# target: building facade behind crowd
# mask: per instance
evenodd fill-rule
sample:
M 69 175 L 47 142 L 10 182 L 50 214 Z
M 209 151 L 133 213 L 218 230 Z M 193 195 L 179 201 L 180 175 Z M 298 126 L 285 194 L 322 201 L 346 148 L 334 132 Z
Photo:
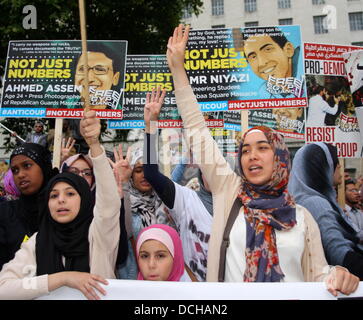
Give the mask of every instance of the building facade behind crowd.
M 308 42 L 325 43 L 336 43 L 350 45 L 363 45 L 361 34 L 363 26 L 361 22 L 362 12 L 362 1 L 322 0 L 301 0 L 297 1 L 285 0 L 262 1 L 260 0 L 229 0 L 211 1 L 203 0 L 203 10 L 198 16 L 190 14 L 189 8 L 185 8 L 182 19 L 186 24 L 190 24 L 193 29 L 227 28 L 242 27 L 287 25 L 300 25 L 303 39 Z M 330 16 L 325 15 L 329 12 Z

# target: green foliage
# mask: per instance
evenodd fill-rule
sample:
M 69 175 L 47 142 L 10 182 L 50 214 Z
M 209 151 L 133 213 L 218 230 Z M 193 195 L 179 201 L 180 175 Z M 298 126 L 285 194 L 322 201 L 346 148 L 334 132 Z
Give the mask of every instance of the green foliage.
M 198 14 L 202 5 L 202 0 L 133 0 L 123 1 L 105 0 L 101 1 L 93 0 L 86 1 L 87 35 L 89 40 L 128 40 L 128 54 L 157 54 L 164 53 L 167 41 L 174 28 L 180 21 L 184 8 L 189 8 L 193 13 Z M 30 3 L 26 0 L 0 0 L 0 4 L 2 11 L 0 18 L 0 65 L 5 65 L 8 42 L 10 40 L 52 40 L 80 39 L 80 35 L 78 1 L 72 0 L 34 0 Z M 30 4 L 37 8 L 37 29 L 25 30 L 22 25 L 23 19 L 27 15 L 22 13 L 23 7 Z

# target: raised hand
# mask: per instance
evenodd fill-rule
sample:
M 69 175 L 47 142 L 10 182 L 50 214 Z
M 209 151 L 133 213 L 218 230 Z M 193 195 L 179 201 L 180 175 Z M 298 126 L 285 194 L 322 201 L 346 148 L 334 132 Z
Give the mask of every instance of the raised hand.
M 151 124 L 152 122 L 156 122 L 158 119 L 162 105 L 163 105 L 165 96 L 166 95 L 166 91 L 165 89 L 161 90 L 158 86 L 157 90 L 153 89 L 151 94 L 148 92 L 146 96 L 146 103 L 144 109 L 144 110 L 145 131 L 150 134 Z
M 190 26 L 186 26 L 183 32 L 184 25 L 179 23 L 179 26 L 174 29 L 173 37 L 170 37 L 167 46 L 167 52 L 166 54 L 169 67 L 172 72 L 177 68 L 182 68 L 184 71 L 184 61 L 186 45 L 188 40 Z
M 86 142 L 90 148 L 91 153 L 92 157 L 96 157 L 100 155 L 103 151 L 100 145 L 99 138 L 101 131 L 101 127 L 100 120 L 96 116 L 96 112 L 92 110 L 90 111 L 84 112 L 84 118 L 80 122 L 80 131 Z
M 185 51 L 188 39 L 190 26 L 186 26 L 184 32 L 183 29 L 184 26 L 181 23 L 174 31 L 173 36 L 169 38 L 166 55 L 170 71 L 171 71 L 175 90 L 182 88 L 189 85 L 189 79 L 186 72 L 184 67 Z
M 108 285 L 108 281 L 100 276 L 84 272 L 64 272 L 64 281 L 66 286 L 79 290 L 84 294 L 87 299 L 92 300 L 101 300 L 97 292 L 98 290 L 102 295 L 106 295 L 106 291 L 101 287 L 99 283 L 106 285 Z
M 84 117 L 80 122 L 80 130 L 81 134 L 84 138 L 88 145 L 90 146 L 93 144 L 99 143 L 99 137 L 101 132 L 101 128 L 100 121 L 96 116 L 96 112 L 92 110 L 91 111 L 85 112 L 84 113 Z
M 114 154 L 115 162 L 113 162 L 110 158 L 109 161 L 113 169 L 115 177 L 119 187 L 122 187 L 122 183 L 123 183 L 127 182 L 130 178 L 132 173 L 132 169 L 130 165 L 131 155 L 131 147 L 128 148 L 127 153 L 125 159 L 123 156 L 122 145 L 121 143 L 118 147 L 118 151 L 115 147 L 114 149 Z M 121 183 L 120 185 L 118 184 Z M 119 192 L 120 194 L 120 189 Z
M 70 157 L 70 155 L 72 148 L 73 148 L 76 141 L 76 140 L 70 137 L 69 137 L 67 141 L 66 140 L 65 138 L 62 139 L 62 143 L 61 154 L 62 161 L 63 161 Z

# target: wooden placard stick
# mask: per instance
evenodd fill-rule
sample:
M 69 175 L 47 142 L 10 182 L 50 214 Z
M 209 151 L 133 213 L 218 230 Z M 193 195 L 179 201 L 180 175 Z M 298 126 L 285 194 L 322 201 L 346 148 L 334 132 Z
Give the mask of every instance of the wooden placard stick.
M 342 183 L 338 185 L 338 202 L 342 209 L 346 208 L 345 207 L 345 184 L 344 175 L 345 163 L 345 159 L 341 158 L 339 158 L 340 172 L 340 173 L 342 177 Z
M 54 168 L 60 168 L 61 162 L 61 156 L 62 138 L 63 118 L 56 118 L 55 127 L 54 137 L 54 141 L 53 146 L 54 144 L 53 153 L 53 162 L 52 164 Z
M 82 53 L 84 56 L 85 73 L 84 78 L 84 85 L 85 95 L 84 108 L 84 112 L 87 112 L 90 108 L 89 92 L 88 69 L 87 41 L 86 24 L 85 13 L 84 0 L 79 0 L 80 23 L 82 46 Z M 63 119 L 57 117 L 55 127 L 54 141 L 53 158 L 53 167 L 60 168 L 61 157 L 62 137 Z
M 243 136 L 245 132 L 249 129 L 249 123 L 248 114 L 248 110 L 241 110 L 241 130 L 242 136 Z
M 82 46 L 82 55 L 84 55 L 84 68 L 85 72 L 84 77 L 84 86 L 83 90 L 85 90 L 85 96 L 84 94 L 85 99 L 84 104 L 84 112 L 86 112 L 90 110 L 89 88 L 88 67 L 87 41 L 86 19 L 85 12 L 84 0 L 79 0 L 80 23 L 81 34 Z

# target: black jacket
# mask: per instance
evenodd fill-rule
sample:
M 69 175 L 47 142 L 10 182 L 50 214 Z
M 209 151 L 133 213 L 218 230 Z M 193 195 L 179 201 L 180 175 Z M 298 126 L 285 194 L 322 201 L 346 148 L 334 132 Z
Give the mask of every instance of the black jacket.
M 37 205 L 36 200 L 30 201 L 22 198 L 17 200 L 7 201 L 0 203 L 0 270 L 2 269 L 3 265 L 14 258 L 16 251 L 19 250 L 22 243 L 26 237 L 30 237 L 38 230 L 38 224 Z

